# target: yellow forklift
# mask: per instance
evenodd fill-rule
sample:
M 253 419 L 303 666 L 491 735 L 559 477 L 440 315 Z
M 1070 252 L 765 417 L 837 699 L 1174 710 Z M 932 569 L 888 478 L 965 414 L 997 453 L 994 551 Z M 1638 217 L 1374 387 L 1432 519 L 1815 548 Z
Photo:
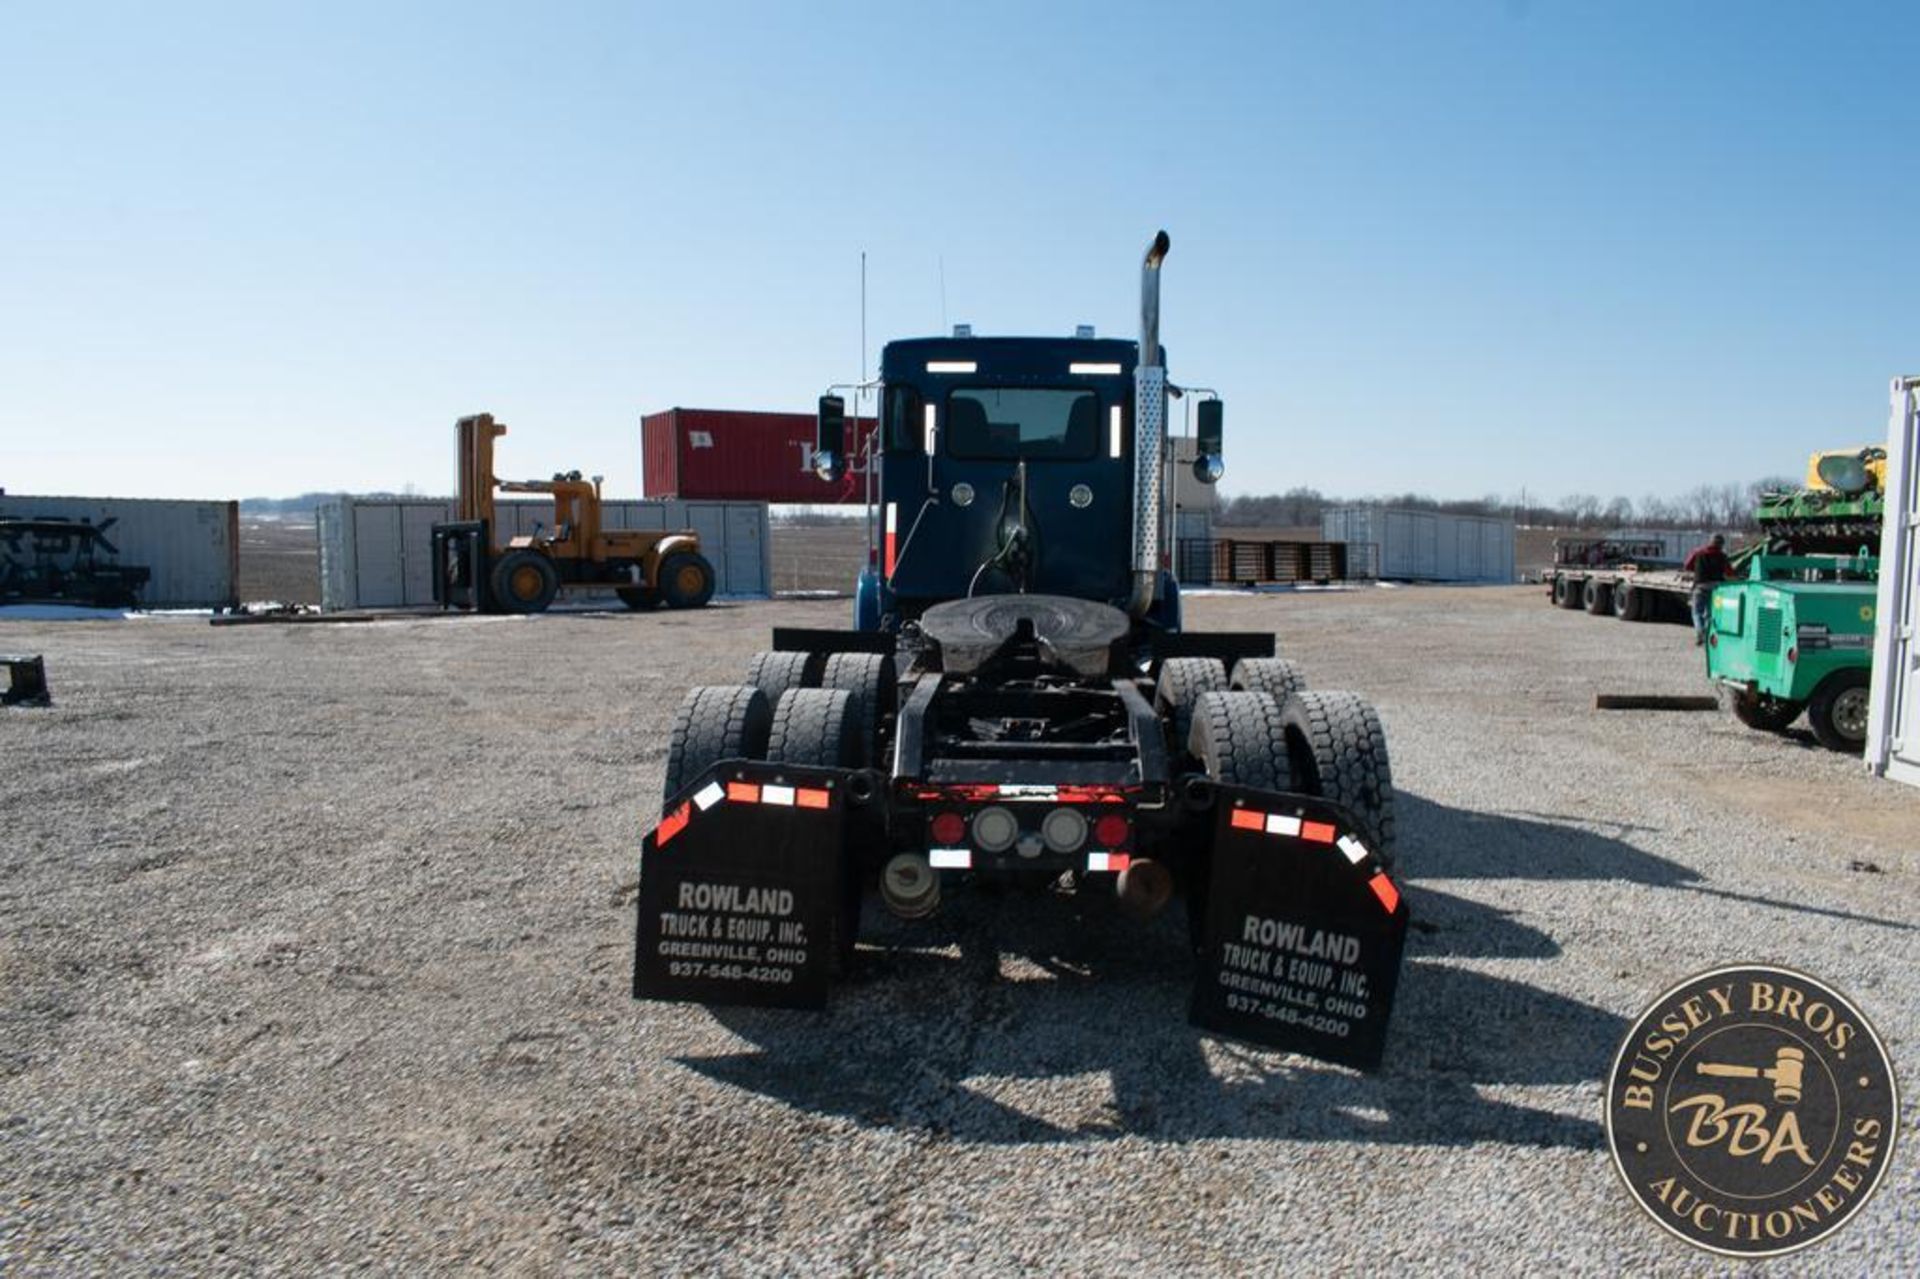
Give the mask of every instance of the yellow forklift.
M 604 529 L 599 477 L 584 480 L 578 470 L 543 481 L 499 481 L 493 474 L 494 441 L 508 430 L 488 413 L 458 419 L 459 474 L 456 521 L 433 525 L 434 599 L 444 607 L 488 612 L 535 613 L 547 610 L 563 587 L 611 588 L 630 609 L 703 607 L 711 599 L 715 584 L 714 568 L 701 553 L 697 532 Z M 495 539 L 495 492 L 551 494 L 554 506 L 552 523 L 498 545 Z

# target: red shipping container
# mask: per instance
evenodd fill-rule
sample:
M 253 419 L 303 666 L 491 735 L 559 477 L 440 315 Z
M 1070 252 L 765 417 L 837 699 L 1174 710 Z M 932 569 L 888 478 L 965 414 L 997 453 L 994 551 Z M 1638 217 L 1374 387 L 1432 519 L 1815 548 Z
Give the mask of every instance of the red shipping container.
M 848 419 L 852 464 L 838 483 L 825 483 L 813 472 L 815 417 L 809 414 L 675 408 L 642 417 L 642 488 L 646 497 L 818 504 L 856 504 L 865 502 L 866 484 L 862 460 L 876 424 L 873 418 Z

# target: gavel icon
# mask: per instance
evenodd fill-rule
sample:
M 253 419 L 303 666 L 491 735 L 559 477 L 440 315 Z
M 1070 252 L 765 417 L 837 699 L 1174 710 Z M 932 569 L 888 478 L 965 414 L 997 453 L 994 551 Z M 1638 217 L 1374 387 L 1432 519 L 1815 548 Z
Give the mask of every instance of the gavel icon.
M 1773 1083 L 1773 1097 L 1776 1102 L 1791 1105 L 1801 1100 L 1805 1066 L 1805 1053 L 1800 1047 L 1784 1046 L 1778 1049 L 1775 1066 L 1768 1069 L 1749 1066 L 1703 1062 L 1696 1064 L 1697 1073 L 1717 1077 L 1766 1079 Z

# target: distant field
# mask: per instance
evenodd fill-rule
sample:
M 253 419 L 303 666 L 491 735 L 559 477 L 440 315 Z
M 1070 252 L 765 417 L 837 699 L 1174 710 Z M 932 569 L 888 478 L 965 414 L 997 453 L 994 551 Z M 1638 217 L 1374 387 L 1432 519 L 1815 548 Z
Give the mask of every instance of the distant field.
M 239 596 L 243 602 L 275 601 L 317 605 L 320 601 L 318 544 L 314 524 L 276 520 L 243 520 L 240 527 Z

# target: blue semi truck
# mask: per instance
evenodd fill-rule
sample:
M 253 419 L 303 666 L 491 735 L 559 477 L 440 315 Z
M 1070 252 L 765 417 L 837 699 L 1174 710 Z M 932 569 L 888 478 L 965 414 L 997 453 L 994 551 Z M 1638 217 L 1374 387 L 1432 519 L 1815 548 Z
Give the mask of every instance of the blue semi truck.
M 858 955 L 862 908 L 922 919 L 971 884 L 1115 896 L 1126 915 L 1146 920 L 1183 901 L 1195 960 L 1191 1020 L 1206 1028 L 1367 1068 L 1380 1061 L 1409 914 L 1396 882 L 1394 794 L 1386 741 L 1374 708 L 1354 693 L 1311 690 L 1268 633 L 1187 632 L 1167 559 L 1168 396 L 1197 398 L 1197 478 L 1210 484 L 1222 475 L 1223 410 L 1217 396 L 1169 383 L 1159 335 L 1159 279 L 1170 242 L 1162 231 L 1142 260 L 1141 338 L 976 337 L 967 332 L 888 343 L 876 385 L 882 418 L 871 498 L 872 562 L 858 579 L 851 629 L 778 628 L 739 681 L 692 689 L 673 723 L 661 821 L 643 838 L 634 976 L 636 998 L 820 1008 Z M 838 482 L 847 466 L 844 396 L 822 396 L 816 449 L 822 481 Z

